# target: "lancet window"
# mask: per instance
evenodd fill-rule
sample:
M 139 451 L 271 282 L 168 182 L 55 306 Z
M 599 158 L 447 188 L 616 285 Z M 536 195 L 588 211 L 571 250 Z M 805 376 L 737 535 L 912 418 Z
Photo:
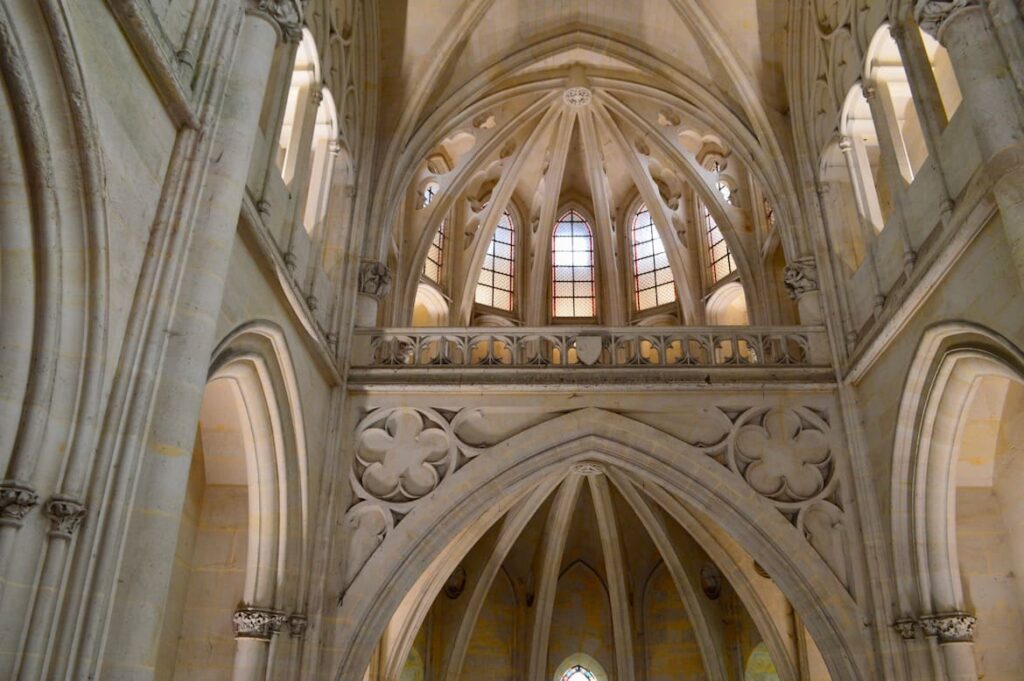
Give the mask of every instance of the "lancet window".
M 484 258 L 475 293 L 476 303 L 511 312 L 514 306 L 515 251 L 515 228 L 510 214 L 506 210 L 496 227 L 495 232 Z
M 446 216 L 441 222 L 433 238 L 429 248 L 423 271 L 425 276 L 435 283 L 440 284 L 442 280 L 448 221 Z M 429 206 L 438 191 L 435 185 L 429 185 L 423 190 L 422 203 L 423 207 Z
M 714 284 L 735 271 L 735 263 L 729 247 L 721 230 L 706 204 L 701 202 L 699 206 L 705 230 L 705 236 L 707 251 L 707 267 L 709 283 Z
M 662 240 L 646 205 L 641 204 L 634 216 L 631 233 L 634 271 L 634 291 L 636 310 L 641 311 L 676 301 L 676 293 L 673 275 Z
M 591 228 L 583 216 L 573 209 L 562 216 L 556 225 L 552 240 L 552 313 L 553 317 L 584 318 L 596 317 L 596 298 L 593 236 Z

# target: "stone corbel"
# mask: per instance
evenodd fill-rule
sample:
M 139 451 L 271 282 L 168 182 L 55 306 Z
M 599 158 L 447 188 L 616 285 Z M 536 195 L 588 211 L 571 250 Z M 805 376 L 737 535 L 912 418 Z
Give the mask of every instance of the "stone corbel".
M 968 11 L 982 8 L 981 0 L 917 0 L 914 9 L 914 18 L 922 30 L 941 42 L 941 36 L 944 30 L 957 15 Z
M 11 480 L 0 482 L 0 525 L 20 527 L 24 518 L 31 509 L 39 503 L 38 494 L 26 484 Z
M 359 272 L 359 293 L 380 300 L 384 298 L 390 290 L 392 275 L 388 267 L 380 261 L 362 261 Z
M 283 613 L 269 609 L 250 606 L 237 609 L 233 615 L 233 625 L 236 638 L 249 638 L 270 641 L 274 634 L 278 633 L 289 618 Z
M 917 627 L 917 622 L 911 618 L 902 618 L 895 621 L 892 626 L 898 632 L 902 639 L 907 640 L 915 639 L 915 631 Z
M 300 638 L 304 637 L 308 626 L 308 618 L 304 615 L 295 613 L 289 616 L 287 620 L 290 635 L 294 638 Z
M 46 506 L 46 513 L 52 523 L 49 532 L 50 536 L 66 538 L 70 539 L 78 530 L 86 514 L 85 506 L 80 502 L 69 497 L 55 496 L 49 500 Z
M 283 39 L 287 42 L 296 44 L 301 41 L 302 34 L 303 16 L 302 6 L 299 0 L 248 0 L 246 9 L 247 13 L 260 16 L 274 24 Z
M 784 272 L 784 284 L 788 294 L 791 299 L 798 301 L 806 294 L 819 290 L 816 263 L 813 257 L 803 257 L 795 260 L 791 263 L 786 265 Z
M 973 615 L 962 612 L 954 612 L 921 617 L 919 623 L 925 636 L 932 637 L 937 637 L 940 644 L 947 643 L 973 642 L 976 619 Z

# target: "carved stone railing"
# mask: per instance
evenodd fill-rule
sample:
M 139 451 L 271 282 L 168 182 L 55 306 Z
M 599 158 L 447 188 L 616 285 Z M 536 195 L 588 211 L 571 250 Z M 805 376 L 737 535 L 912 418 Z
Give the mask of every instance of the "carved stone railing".
M 794 367 L 824 367 L 830 363 L 824 330 L 817 327 L 556 327 L 479 328 L 419 328 L 357 329 L 354 337 L 353 368 L 517 368 L 546 369 L 627 367 L 631 368 Z

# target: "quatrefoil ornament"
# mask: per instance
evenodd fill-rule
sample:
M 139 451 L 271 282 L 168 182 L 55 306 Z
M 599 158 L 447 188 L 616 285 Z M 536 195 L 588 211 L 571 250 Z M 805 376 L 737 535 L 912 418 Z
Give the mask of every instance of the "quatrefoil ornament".
M 414 501 L 432 492 L 451 469 L 455 453 L 454 442 L 446 421 L 436 412 L 403 407 L 387 410 L 372 422 L 362 424 L 357 434 L 357 491 L 361 497 L 401 503 Z
M 796 505 L 821 496 L 829 485 L 833 471 L 831 447 L 823 425 L 807 423 L 796 410 L 777 408 L 763 412 L 763 419 L 749 421 L 737 429 L 733 445 L 733 466 L 754 490 L 760 494 L 782 505 Z

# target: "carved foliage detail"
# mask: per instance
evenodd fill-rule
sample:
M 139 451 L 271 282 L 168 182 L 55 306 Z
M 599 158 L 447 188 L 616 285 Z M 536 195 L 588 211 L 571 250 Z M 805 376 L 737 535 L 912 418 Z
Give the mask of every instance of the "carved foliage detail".
M 75 534 L 80 526 L 85 516 L 86 512 L 84 505 L 73 499 L 65 497 L 54 497 L 47 503 L 46 511 L 51 523 L 50 534 L 69 538 Z
M 387 266 L 377 261 L 364 261 L 361 265 L 359 273 L 359 293 L 367 295 L 380 299 L 387 295 L 392 281 L 392 276 Z
M 956 13 L 969 8 L 982 6 L 980 0 L 918 0 L 914 10 L 915 18 L 921 29 L 938 40 L 942 30 L 947 23 Z
M 236 638 L 252 638 L 269 641 L 281 628 L 286 622 L 288 618 L 285 614 L 270 609 L 254 607 L 242 607 L 233 614 L 233 625 Z
M 790 299 L 798 300 L 808 293 L 819 290 L 816 265 L 812 257 L 800 258 L 791 263 L 786 265 L 784 272 L 784 284 Z

